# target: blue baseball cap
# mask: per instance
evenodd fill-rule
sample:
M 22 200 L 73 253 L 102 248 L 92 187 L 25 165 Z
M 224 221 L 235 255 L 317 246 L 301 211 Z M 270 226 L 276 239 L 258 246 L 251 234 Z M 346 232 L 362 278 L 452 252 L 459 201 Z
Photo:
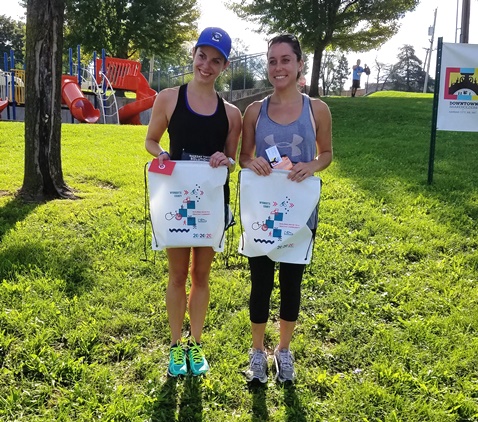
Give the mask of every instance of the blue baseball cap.
M 231 39 L 229 35 L 223 29 L 216 27 L 208 27 L 203 30 L 200 35 L 196 44 L 196 47 L 203 46 L 210 46 L 215 48 L 228 60 L 231 48 Z

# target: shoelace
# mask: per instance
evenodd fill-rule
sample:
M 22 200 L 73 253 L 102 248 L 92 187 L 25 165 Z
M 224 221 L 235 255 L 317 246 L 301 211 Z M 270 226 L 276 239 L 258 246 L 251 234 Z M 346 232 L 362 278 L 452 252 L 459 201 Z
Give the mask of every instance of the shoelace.
M 251 362 L 251 368 L 254 372 L 257 371 L 262 371 L 263 367 L 262 369 L 263 355 L 260 353 L 255 353 L 252 355 Z
M 203 359 L 203 353 L 200 347 L 201 346 L 195 345 L 190 348 L 190 349 L 193 360 L 196 363 L 201 363 Z
M 174 364 L 182 364 L 184 361 L 184 351 L 182 347 L 180 346 L 176 346 L 172 348 L 172 352 L 173 360 Z
M 279 351 L 279 358 L 281 369 L 286 370 L 292 370 L 293 368 L 293 359 L 291 353 L 287 350 L 285 351 Z

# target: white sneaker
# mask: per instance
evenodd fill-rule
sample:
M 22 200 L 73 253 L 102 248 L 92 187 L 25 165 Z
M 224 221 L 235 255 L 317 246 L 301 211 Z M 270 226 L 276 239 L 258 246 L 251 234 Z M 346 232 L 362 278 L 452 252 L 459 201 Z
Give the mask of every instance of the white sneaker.
M 261 383 L 265 384 L 268 379 L 267 373 L 268 371 L 267 354 L 263 351 L 259 349 L 250 349 L 249 354 L 250 363 L 247 371 L 245 371 L 245 375 L 248 382 L 253 382 L 254 380 L 258 380 Z
M 276 380 L 282 383 L 287 381 L 292 382 L 296 379 L 296 374 L 294 368 L 294 358 L 292 354 L 289 349 L 280 349 L 276 348 L 274 352 L 274 360 L 276 371 Z

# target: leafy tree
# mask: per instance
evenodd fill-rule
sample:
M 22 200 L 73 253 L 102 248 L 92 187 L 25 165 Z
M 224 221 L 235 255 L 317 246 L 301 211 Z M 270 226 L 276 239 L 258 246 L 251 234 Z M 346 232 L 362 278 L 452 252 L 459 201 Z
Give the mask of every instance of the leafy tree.
M 149 58 L 154 54 L 156 58 L 170 61 L 181 48 L 184 43 L 197 37 L 196 21 L 199 16 L 196 0 L 111 0 L 107 1 L 89 0 L 66 0 L 65 24 L 65 39 L 66 45 L 71 46 L 81 45 L 85 51 L 100 51 L 104 48 L 109 56 L 128 59 L 134 57 L 139 57 L 140 52 Z
M 329 95 L 330 87 L 333 80 L 335 63 L 334 62 L 335 57 L 330 51 L 326 51 L 323 57 L 322 65 L 320 74 L 322 82 L 322 91 L 325 96 Z
M 311 74 L 311 85 L 309 95 L 317 97 L 323 51 L 329 46 L 344 51 L 365 51 L 378 47 L 397 33 L 399 28 L 398 21 L 404 16 L 405 12 L 413 10 L 418 4 L 419 0 L 304 0 L 294 2 L 283 0 L 252 0 L 248 2 L 231 0 L 230 8 L 242 19 L 250 19 L 259 24 L 259 31 L 274 34 L 282 32 L 290 32 L 298 36 L 305 51 L 313 53 L 313 64 Z
M 233 90 L 249 89 L 254 87 L 254 77 L 252 73 L 248 71 L 245 67 L 240 67 L 229 72 L 230 77 L 228 79 L 231 85 Z
M 393 70 L 390 76 L 390 81 L 393 83 L 393 90 L 413 92 L 418 92 L 422 91 L 425 77 L 425 72 L 422 68 L 422 62 L 415 54 L 414 48 L 410 45 L 404 45 L 400 50 L 398 56 L 399 61 L 394 65 Z
M 324 57 L 322 66 L 321 77 L 322 81 L 323 95 L 329 95 L 333 94 L 340 95 L 343 89 L 344 84 L 348 77 L 348 62 L 345 55 L 332 52 L 326 50 Z
M 344 88 L 345 82 L 347 81 L 349 72 L 349 65 L 346 56 L 342 54 L 339 58 L 338 64 L 335 70 L 335 75 L 331 89 L 333 93 L 340 96 Z
M 23 63 L 24 61 L 23 53 L 24 47 L 24 42 L 25 24 L 21 21 L 17 21 L 5 15 L 0 15 L 0 60 L 3 60 L 4 54 L 5 52 L 9 57 L 11 49 L 15 51 L 15 58 L 16 62 Z
M 31 201 L 42 201 L 47 199 L 73 197 L 72 192 L 64 182 L 61 161 L 61 88 L 63 34 L 64 0 L 27 0 L 26 50 L 26 93 L 25 116 L 25 160 L 23 185 L 19 193 L 22 198 Z

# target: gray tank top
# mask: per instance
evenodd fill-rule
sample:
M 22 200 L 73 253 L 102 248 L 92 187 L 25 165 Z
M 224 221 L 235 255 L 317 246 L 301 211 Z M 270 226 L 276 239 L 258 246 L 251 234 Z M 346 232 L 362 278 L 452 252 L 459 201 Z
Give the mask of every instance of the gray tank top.
M 309 96 L 303 95 L 303 100 L 302 111 L 298 119 L 290 124 L 284 125 L 277 123 L 270 119 L 267 113 L 270 97 L 263 100 L 256 124 L 255 138 L 256 148 L 256 156 L 264 157 L 267 161 L 267 156 L 265 150 L 274 145 L 277 147 L 281 156 L 287 155 L 293 163 L 312 161 L 317 156 L 315 122 L 312 113 Z M 317 226 L 317 209 L 315 209 L 308 221 L 307 224 L 310 229 L 315 229 Z

